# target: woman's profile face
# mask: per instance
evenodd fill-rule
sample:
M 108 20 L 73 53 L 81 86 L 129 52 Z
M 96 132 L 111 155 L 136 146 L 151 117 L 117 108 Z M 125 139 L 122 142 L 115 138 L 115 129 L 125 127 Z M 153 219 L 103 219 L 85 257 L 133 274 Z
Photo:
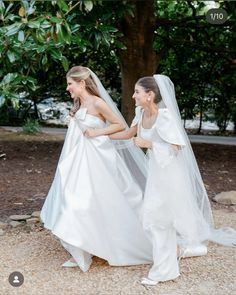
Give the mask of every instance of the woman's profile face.
M 145 91 L 143 87 L 137 84 L 135 86 L 134 93 L 132 97 L 134 100 L 135 98 L 135 106 L 140 106 L 142 107 L 146 105 L 147 101 L 148 95 Z
M 69 76 L 67 79 L 67 86 L 66 90 L 70 93 L 72 99 L 79 97 L 79 96 L 81 92 L 82 88 L 80 84 L 81 84 L 81 82 L 77 82 L 71 78 Z

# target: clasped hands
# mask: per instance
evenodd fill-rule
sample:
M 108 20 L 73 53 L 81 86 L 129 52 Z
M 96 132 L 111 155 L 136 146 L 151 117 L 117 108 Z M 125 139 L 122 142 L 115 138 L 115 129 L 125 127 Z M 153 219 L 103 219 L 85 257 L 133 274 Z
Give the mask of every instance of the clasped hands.
M 95 128 L 88 128 L 83 131 L 84 136 L 89 137 L 89 138 L 98 136 L 102 135 L 101 133 L 101 129 L 100 131 L 98 127 L 97 129 Z
M 134 137 L 133 140 L 134 144 L 139 147 L 142 148 L 152 148 L 152 142 L 142 139 L 144 138 L 138 137 Z

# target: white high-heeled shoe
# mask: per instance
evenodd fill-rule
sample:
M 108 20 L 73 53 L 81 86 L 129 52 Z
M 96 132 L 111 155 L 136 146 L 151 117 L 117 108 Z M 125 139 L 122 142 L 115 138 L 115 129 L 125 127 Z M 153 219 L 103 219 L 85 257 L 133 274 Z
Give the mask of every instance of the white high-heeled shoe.
M 158 281 L 155 281 L 151 279 L 147 278 L 145 278 L 145 277 L 141 279 L 141 284 L 144 285 L 154 286 L 158 284 Z
M 87 262 L 88 263 L 82 265 L 81 263 L 81 265 L 77 264 L 78 263 L 70 260 L 66 261 L 63 265 L 62 263 L 62 267 L 78 267 L 84 272 L 88 271 L 92 263 L 92 258 L 91 260 Z
M 178 258 L 179 260 L 183 258 L 194 257 L 203 256 L 207 254 L 207 247 L 204 245 L 200 245 L 198 246 L 194 246 L 180 249 L 180 253 Z
M 63 265 L 62 263 L 62 267 L 78 267 L 78 264 L 77 263 L 70 260 L 66 261 Z

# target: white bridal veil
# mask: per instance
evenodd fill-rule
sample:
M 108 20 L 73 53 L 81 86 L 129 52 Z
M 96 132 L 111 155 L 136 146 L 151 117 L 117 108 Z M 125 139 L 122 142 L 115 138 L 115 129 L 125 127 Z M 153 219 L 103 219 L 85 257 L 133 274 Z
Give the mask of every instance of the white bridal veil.
M 124 160 L 127 166 L 134 178 L 134 179 L 140 187 L 143 193 L 145 189 L 146 177 L 147 173 L 146 166 L 146 159 L 145 155 L 140 148 L 134 145 L 133 140 L 113 140 L 115 146 L 117 150 L 120 155 Z M 103 100 L 107 103 L 114 113 L 118 115 L 120 119 L 124 122 L 126 128 L 129 128 L 124 118 L 118 109 L 116 105 L 108 93 L 95 73 L 88 68 L 94 81 L 96 84 L 100 95 Z
M 211 206 L 204 185 L 191 145 L 187 135 L 182 124 L 180 115 L 175 95 L 174 85 L 168 77 L 164 75 L 154 75 L 154 78 L 160 90 L 162 101 L 159 107 L 164 107 L 168 109 L 171 114 L 178 129 L 185 141 L 186 145 L 182 150 L 185 165 L 189 176 L 186 180 L 191 190 L 191 201 L 195 209 L 193 217 L 198 225 L 200 238 L 198 237 L 201 241 L 210 240 L 225 245 L 232 246 L 236 246 L 236 231 L 229 227 L 217 229 L 214 228 Z M 135 146 L 132 140 L 113 140 L 114 144 L 117 150 L 125 162 L 131 173 L 144 193 L 147 174 L 147 158 L 140 148 Z M 119 116 L 128 128 L 128 126 L 125 120 L 110 96 L 103 86 L 96 74 L 89 69 L 92 77 L 97 86 L 100 95 L 113 111 L 115 113 Z
M 199 228 L 198 234 L 201 236 L 200 240 L 210 240 L 216 242 L 220 244 L 231 246 L 236 246 L 236 231 L 231 228 L 225 228 L 215 229 L 214 226 L 211 207 L 205 187 L 194 155 L 189 139 L 185 130 L 182 124 L 179 110 L 176 99 L 175 94 L 174 86 L 172 82 L 167 76 L 163 75 L 154 75 L 154 78 L 159 88 L 161 94 L 162 100 L 160 104 L 160 108 L 164 107 L 168 109 L 172 116 L 175 124 L 182 137 L 185 141 L 185 147 L 183 147 L 181 151 L 184 159 L 183 164 L 186 170 L 189 177 L 186 180 L 186 186 L 188 185 L 190 187 L 191 191 L 189 198 L 191 198 L 191 202 L 194 206 L 194 218 Z

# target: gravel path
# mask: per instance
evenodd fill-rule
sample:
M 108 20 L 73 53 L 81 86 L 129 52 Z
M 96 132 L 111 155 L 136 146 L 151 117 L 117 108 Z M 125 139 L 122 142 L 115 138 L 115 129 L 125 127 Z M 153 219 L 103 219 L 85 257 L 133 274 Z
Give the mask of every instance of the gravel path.
M 209 248 L 209 252 L 207 256 L 194 258 L 182 259 L 180 263 L 181 275 L 177 280 L 158 284 L 156 287 L 147 287 L 140 285 L 139 279 L 147 273 L 149 266 L 113 267 L 109 266 L 106 262 L 98 258 L 93 258 L 93 265 L 87 273 L 83 273 L 77 268 L 65 269 L 60 266 L 69 256 L 60 243 L 49 231 L 40 229 L 28 232 L 24 229 L 18 230 L 14 229 L 9 231 L 0 237 L 0 295 L 56 295 L 84 295 L 123 295 L 128 294 L 132 295 L 147 294 L 170 295 L 232 295 L 236 294 L 236 248 L 225 247 L 210 243 Z M 236 213 L 224 210 L 226 209 L 214 210 L 215 220 L 217 227 L 221 225 L 229 225 L 236 228 Z M 14 271 L 20 271 L 24 276 L 25 280 L 23 285 L 19 287 L 13 287 L 9 284 L 8 279 L 9 274 Z

